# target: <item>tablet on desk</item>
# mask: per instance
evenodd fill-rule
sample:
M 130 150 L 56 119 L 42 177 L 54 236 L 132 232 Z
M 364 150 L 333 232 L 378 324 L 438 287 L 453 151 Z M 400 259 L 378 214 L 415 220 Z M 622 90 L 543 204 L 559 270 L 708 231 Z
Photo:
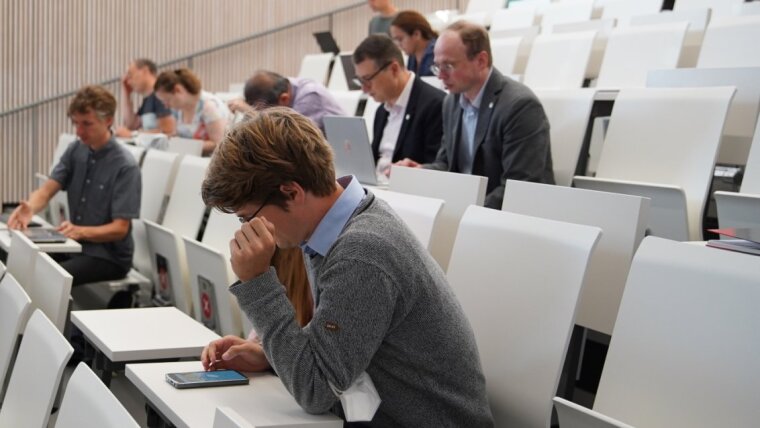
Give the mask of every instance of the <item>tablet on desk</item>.
M 249 383 L 249 379 L 246 376 L 235 370 L 219 370 L 215 371 L 206 371 L 175 373 L 166 373 L 166 380 L 169 384 L 178 389 L 218 386 L 239 385 L 245 385 Z
M 67 243 L 67 238 L 55 229 L 38 227 L 39 228 L 29 228 L 22 231 L 23 234 L 33 242 L 38 244 L 63 243 Z

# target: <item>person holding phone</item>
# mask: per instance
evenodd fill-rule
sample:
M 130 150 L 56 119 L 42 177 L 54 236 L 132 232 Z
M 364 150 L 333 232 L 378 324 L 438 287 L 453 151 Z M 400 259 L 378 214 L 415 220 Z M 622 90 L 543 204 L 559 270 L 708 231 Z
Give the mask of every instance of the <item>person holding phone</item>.
M 491 427 L 493 422 L 486 396 L 485 382 L 472 329 L 437 263 L 386 203 L 378 199 L 352 176 L 336 178 L 331 150 L 318 128 L 309 119 L 286 108 L 276 107 L 260 111 L 228 132 L 211 160 L 201 191 L 205 204 L 240 217 L 242 224 L 230 242 L 232 268 L 239 280 L 229 288 L 261 339 L 259 343 L 226 337 L 212 342 L 203 350 L 201 358 L 204 369 L 264 370 L 271 367 L 302 408 L 311 413 L 333 412 L 345 418 L 354 410 L 344 398 L 359 383 L 372 386 L 380 404 L 368 418 L 370 426 L 452 426 Z M 312 321 L 302 327 L 271 262 L 276 248 L 299 248 L 303 251 L 315 307 Z

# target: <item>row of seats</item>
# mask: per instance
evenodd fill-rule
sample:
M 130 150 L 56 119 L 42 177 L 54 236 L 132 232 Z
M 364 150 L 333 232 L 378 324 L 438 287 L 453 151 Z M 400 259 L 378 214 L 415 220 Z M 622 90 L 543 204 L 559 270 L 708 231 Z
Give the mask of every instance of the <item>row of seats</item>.
M 0 395 L 3 399 L 0 409 L 0 426 L 47 427 L 48 423 L 65 366 L 74 350 L 56 326 L 45 314 L 42 309 L 31 309 L 41 305 L 40 296 L 30 297 L 10 272 L 4 272 L 0 285 L 0 385 L 5 385 L 8 377 L 7 390 L 0 389 Z M 117 427 L 140 427 L 137 423 L 89 367 L 81 362 L 70 378 L 64 393 L 54 426 L 58 428 Z M 13 360 L 12 371 L 8 370 Z M 36 286 L 41 286 L 42 282 L 36 282 Z M 0 264 L 0 271 L 6 268 Z M 45 282 L 45 277 L 37 280 Z M 19 337 L 23 332 L 23 338 L 19 341 Z
M 500 420 L 528 421 L 534 416 L 524 414 L 526 409 L 534 409 L 541 418 L 548 418 L 552 396 L 556 388 L 556 374 L 561 367 L 570 328 L 574 322 L 576 303 L 581 289 L 592 271 L 590 262 L 593 248 L 601 242 L 598 228 L 572 226 L 554 221 L 543 221 L 522 215 L 502 213 L 482 208 L 468 207 L 462 216 L 447 273 L 451 284 L 463 304 L 475 329 L 489 382 L 494 410 Z M 575 192 L 568 197 L 574 201 L 584 190 L 517 182 L 508 182 L 505 202 L 510 201 L 519 207 L 525 207 L 528 201 L 563 201 L 560 197 L 539 193 L 545 191 Z M 540 367 L 533 367 L 531 382 L 520 382 L 505 375 L 503 361 L 508 360 L 497 354 L 508 350 L 510 359 L 525 361 L 535 358 L 536 352 L 549 356 Z M 475 177 L 432 171 L 400 168 L 394 171 L 391 189 L 404 188 L 403 173 L 408 173 L 412 182 L 427 188 L 423 174 L 434 174 L 432 182 L 441 183 L 444 175 L 451 179 Z M 543 334 L 537 335 L 519 331 L 526 321 L 505 320 L 494 325 L 495 314 L 485 316 L 492 310 L 499 314 L 519 314 L 518 308 L 526 308 L 544 307 L 547 312 L 530 310 L 532 316 L 539 319 L 526 324 L 537 326 Z M 576 205 L 595 210 L 607 219 L 608 209 L 599 202 Z M 550 213 L 563 212 L 563 209 L 538 207 L 537 212 Z M 635 224 L 635 240 L 643 236 L 640 219 Z M 530 390 L 510 391 L 514 385 L 536 385 Z M 469 194 L 461 189 L 447 186 L 451 195 Z M 477 292 L 480 287 L 494 306 L 490 307 Z M 493 293 L 502 291 L 516 294 L 494 299 Z M 645 204 L 641 198 L 630 207 L 637 207 L 640 213 Z M 508 403 L 522 403 L 518 409 L 500 407 Z M 525 377 L 526 370 L 524 366 L 513 374 Z M 520 186 L 527 186 L 522 192 L 524 201 L 519 203 Z M 478 250 L 485 243 L 489 244 L 489 251 Z M 493 337 L 494 326 L 498 329 L 499 339 Z M 519 358 L 520 349 L 526 351 L 525 358 Z M 515 331 L 505 331 L 505 326 L 513 326 Z M 610 196 L 603 193 L 584 192 L 590 194 Z M 546 265 L 553 266 L 552 272 L 547 272 Z M 629 243 L 631 253 L 636 248 Z M 518 307 L 505 308 L 505 304 Z

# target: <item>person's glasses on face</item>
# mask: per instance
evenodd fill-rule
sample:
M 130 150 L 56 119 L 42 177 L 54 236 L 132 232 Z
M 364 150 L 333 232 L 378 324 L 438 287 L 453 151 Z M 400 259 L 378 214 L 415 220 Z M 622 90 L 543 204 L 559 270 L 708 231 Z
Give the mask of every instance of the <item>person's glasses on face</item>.
M 247 223 L 249 222 L 256 217 L 261 210 L 266 206 L 271 196 L 271 194 L 269 194 L 263 201 L 260 206 L 252 215 L 248 216 L 238 216 L 238 220 L 239 220 L 241 224 Z
M 442 73 L 450 74 L 455 68 L 455 64 L 451 63 L 443 63 L 433 63 L 430 68 L 431 72 L 436 76 L 438 76 Z
M 367 85 L 381 72 L 389 66 L 390 66 L 392 62 L 387 62 L 376 71 L 370 75 L 366 77 L 357 76 L 353 78 L 353 83 L 358 86 L 362 86 Z

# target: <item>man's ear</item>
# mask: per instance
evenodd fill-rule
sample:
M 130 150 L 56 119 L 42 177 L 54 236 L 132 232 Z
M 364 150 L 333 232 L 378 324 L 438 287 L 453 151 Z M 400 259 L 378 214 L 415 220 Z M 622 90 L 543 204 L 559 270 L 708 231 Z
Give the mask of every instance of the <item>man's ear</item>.
M 280 185 L 279 189 L 282 194 L 285 195 L 288 200 L 295 201 L 300 198 L 302 198 L 305 192 L 303 188 L 299 184 L 295 182 L 288 182 Z
M 279 105 L 282 106 L 289 107 L 290 105 L 291 98 L 290 93 L 287 91 L 281 94 L 278 99 Z

